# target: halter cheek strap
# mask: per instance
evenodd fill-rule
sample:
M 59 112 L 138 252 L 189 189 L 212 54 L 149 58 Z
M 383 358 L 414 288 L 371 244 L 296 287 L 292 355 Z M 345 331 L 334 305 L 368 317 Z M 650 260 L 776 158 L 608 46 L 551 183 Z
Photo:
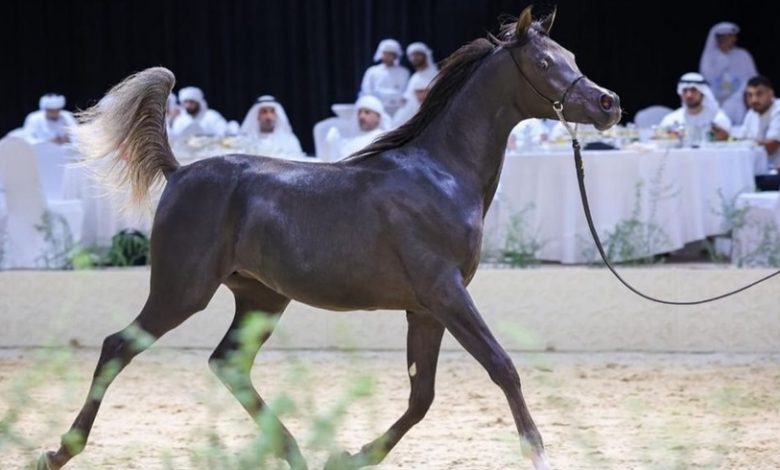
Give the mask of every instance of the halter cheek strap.
M 552 105 L 552 109 L 556 114 L 559 120 L 566 129 L 573 140 L 577 141 L 577 126 L 572 127 L 570 123 L 567 122 L 564 116 L 564 104 L 569 93 L 579 81 L 585 77 L 585 75 L 581 75 L 572 81 L 564 91 L 560 100 L 552 100 L 539 91 L 530 79 L 526 76 L 516 58 L 510 49 L 506 49 L 515 65 L 520 75 L 537 95 Z

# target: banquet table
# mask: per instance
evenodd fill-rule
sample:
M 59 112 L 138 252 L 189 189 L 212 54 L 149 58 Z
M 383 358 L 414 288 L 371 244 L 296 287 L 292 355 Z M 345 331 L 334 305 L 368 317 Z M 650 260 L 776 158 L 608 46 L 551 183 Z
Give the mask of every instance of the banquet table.
M 732 205 L 739 193 L 755 191 L 754 175 L 766 169 L 766 154 L 753 148 L 724 146 L 698 149 L 656 149 L 583 151 L 586 188 L 595 225 L 602 241 L 617 243 L 621 233 L 634 235 L 637 252 L 646 256 L 674 251 L 688 243 L 729 231 L 723 209 Z M 598 255 L 588 229 L 581 202 L 571 148 L 567 151 L 533 151 L 506 156 L 496 199 L 487 216 L 486 233 L 487 249 L 502 250 L 507 236 L 518 227 L 517 218 L 522 219 L 523 237 L 539 242 L 536 259 L 571 264 L 593 262 Z
M 125 187 L 110 190 L 99 182 L 90 174 L 91 170 L 81 165 L 70 165 L 65 168 L 62 186 L 63 198 L 82 200 L 84 215 L 84 221 L 82 229 L 81 242 L 82 246 L 91 246 L 106 247 L 111 246 L 113 236 L 122 230 L 137 230 L 149 236 L 152 226 L 154 210 L 165 186 L 154 187 L 150 195 L 150 204 L 138 208 L 128 203 L 130 199 L 129 188 Z M 208 144 L 196 149 L 185 151 L 174 146 L 174 151 L 179 150 L 175 156 L 181 165 L 185 165 L 214 156 L 235 153 L 252 153 L 253 148 L 222 144 L 219 142 L 232 143 L 231 139 L 202 139 Z M 302 155 L 288 157 L 289 160 L 310 161 L 315 162 L 320 160 Z M 112 164 L 109 160 L 105 164 Z

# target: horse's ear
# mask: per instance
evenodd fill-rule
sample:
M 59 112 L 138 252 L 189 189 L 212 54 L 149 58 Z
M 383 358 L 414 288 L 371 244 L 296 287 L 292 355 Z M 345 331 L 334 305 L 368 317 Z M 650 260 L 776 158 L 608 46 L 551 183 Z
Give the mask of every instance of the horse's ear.
M 524 39 L 533 19 L 532 16 L 532 6 L 527 6 L 522 12 L 517 22 L 515 36 L 518 41 Z
M 555 20 L 557 11 L 557 6 L 555 6 L 550 14 L 544 17 L 541 22 L 541 26 L 545 32 L 548 36 Z

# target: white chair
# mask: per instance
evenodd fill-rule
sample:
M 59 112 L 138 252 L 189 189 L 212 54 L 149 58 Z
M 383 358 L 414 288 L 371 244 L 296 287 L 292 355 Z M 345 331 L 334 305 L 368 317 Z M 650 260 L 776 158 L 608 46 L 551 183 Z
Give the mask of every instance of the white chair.
M 639 128 L 649 128 L 655 125 L 658 125 L 665 116 L 673 111 L 671 108 L 660 105 L 653 105 L 645 108 L 637 112 L 634 119 L 634 124 Z
M 44 151 L 38 153 L 39 148 L 18 137 L 8 136 L 0 140 L 0 185 L 4 187 L 7 212 L 3 268 L 29 268 L 50 267 L 47 258 L 52 240 L 45 240 L 44 220 L 51 220 L 53 224 L 48 227 L 56 237 L 69 235 L 74 244 L 80 240 L 83 217 L 81 202 L 77 200 L 62 200 L 61 195 L 56 195 L 57 188 L 62 189 L 62 181 L 56 182 L 57 175 L 61 178 L 63 167 L 67 161 L 55 161 L 51 154 Z M 55 166 L 53 168 L 42 169 L 43 164 Z M 49 186 L 46 190 L 43 184 L 45 180 Z M 57 230 L 67 231 L 67 233 L 57 233 Z M 59 244 L 64 240 L 53 240 Z
M 349 137 L 355 134 L 354 113 L 354 104 L 334 104 L 330 107 L 337 117 L 330 117 L 316 123 L 313 129 L 313 133 L 315 148 L 315 156 L 322 161 L 333 161 L 332 150 L 326 141 L 327 134 L 330 129 L 335 127 L 339 132 L 342 137 Z
M 56 144 L 49 142 L 40 142 L 32 144 L 35 151 L 38 164 L 38 172 L 42 189 L 46 200 L 59 200 L 63 199 L 63 182 L 65 167 L 67 164 L 73 162 L 75 153 L 70 146 L 65 146 Z
M 1 182 L 0 185 L 0 267 L 2 267 L 2 260 L 5 246 L 4 243 L 7 225 L 7 207 L 5 199 L 5 190 Z

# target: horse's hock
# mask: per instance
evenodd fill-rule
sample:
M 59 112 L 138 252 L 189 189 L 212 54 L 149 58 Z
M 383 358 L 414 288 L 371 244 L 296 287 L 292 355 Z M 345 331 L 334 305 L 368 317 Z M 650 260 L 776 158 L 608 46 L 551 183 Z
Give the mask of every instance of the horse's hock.
M 488 322 L 508 350 L 599 351 L 780 352 L 780 317 L 777 313 L 777 283 L 768 282 L 726 300 L 697 307 L 673 307 L 649 303 L 628 292 L 604 269 L 567 267 L 546 267 L 523 270 L 481 268 L 469 289 Z M 72 344 L 98 348 L 103 338 L 123 327 L 135 317 L 148 293 L 149 269 L 133 269 L 90 271 L 0 271 L 0 316 L 3 320 L 0 347 L 58 346 Z M 403 312 L 328 312 L 293 302 L 266 347 L 273 349 L 404 349 L 406 345 L 406 320 Z M 673 300 L 715 295 L 768 274 L 770 270 L 722 268 L 665 267 L 623 268 L 626 278 L 647 293 Z M 234 314 L 233 298 L 223 286 L 206 309 L 163 338 L 158 347 L 192 347 L 212 348 L 218 343 Z M 447 334 L 443 349 L 460 349 L 459 345 Z

